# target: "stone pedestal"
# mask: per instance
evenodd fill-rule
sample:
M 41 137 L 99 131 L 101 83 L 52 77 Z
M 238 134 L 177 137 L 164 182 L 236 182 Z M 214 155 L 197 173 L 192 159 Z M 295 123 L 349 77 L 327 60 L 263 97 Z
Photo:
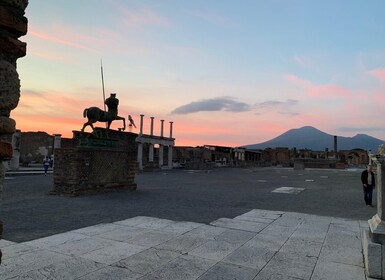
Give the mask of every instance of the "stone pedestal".
M 73 143 L 73 147 L 59 148 L 55 150 L 54 183 L 54 188 L 51 194 L 61 194 L 75 196 L 122 189 L 136 190 L 135 178 L 137 162 L 137 144 L 135 141 L 137 134 L 97 128 L 96 133 L 100 136 L 96 138 L 93 134 L 74 131 Z
M 384 220 L 385 216 L 385 185 L 384 187 L 385 179 L 385 158 L 371 156 L 371 162 L 376 168 L 377 207 L 377 213 L 368 221 L 369 225 L 369 230 L 365 231 L 363 238 L 363 247 L 365 266 L 366 272 L 369 277 L 381 279 L 385 279 L 385 224 Z

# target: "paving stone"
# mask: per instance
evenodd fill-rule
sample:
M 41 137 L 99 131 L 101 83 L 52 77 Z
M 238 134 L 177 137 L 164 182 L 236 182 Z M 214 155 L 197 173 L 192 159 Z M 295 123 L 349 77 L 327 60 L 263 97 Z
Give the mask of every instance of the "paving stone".
M 366 279 L 363 268 L 357 266 L 344 264 L 342 263 L 327 262 L 319 261 L 316 266 L 311 280 L 325 280 L 323 279 L 332 280 L 364 280 Z
M 199 280 L 253 280 L 258 271 L 254 269 L 250 268 L 223 262 L 219 262 L 199 278 Z
M 181 255 L 176 252 L 164 250 L 160 250 L 152 248 L 149 249 L 121 260 L 111 265 L 111 266 L 116 267 L 124 268 L 136 274 L 140 274 L 145 275 L 163 266 L 174 259 L 175 259 Z
M 262 230 L 259 234 L 260 235 L 265 235 L 280 236 L 288 238 L 294 233 L 298 226 L 292 227 L 283 226 L 271 224 L 269 226 Z
M 295 253 L 301 256 L 309 256 L 318 257 L 320 253 L 323 244 L 319 242 L 313 241 L 309 241 L 305 239 L 292 237 L 281 247 L 280 252 L 288 252 Z
M 185 235 L 181 235 L 155 247 L 156 248 L 161 250 L 165 250 L 174 251 L 179 253 L 184 254 L 194 249 L 207 242 L 209 240 L 200 238 L 187 236 Z
M 187 254 L 207 259 L 219 261 L 226 257 L 228 255 L 239 247 L 239 246 L 233 243 L 229 243 L 224 241 L 209 241 L 194 249 Z
M 291 254 L 290 252 L 279 252 L 273 256 L 273 257 L 262 270 L 267 270 L 263 273 L 268 275 L 273 274 L 273 275 L 277 273 L 295 278 L 296 277 L 300 279 L 310 279 L 311 276 L 317 261 L 317 258 L 313 257 L 301 257 L 295 254 Z M 258 279 L 264 279 L 262 278 L 255 278 Z
M 4 248 L 11 245 L 18 244 L 15 242 L 9 241 L 2 239 L 0 239 L 0 248 Z
M 17 276 L 22 275 L 26 272 L 33 270 L 36 270 L 54 263 L 60 263 L 71 260 L 70 256 L 66 256 L 58 253 L 52 252 L 45 250 L 39 250 L 20 255 L 18 257 L 14 258 L 5 259 L 2 263 L 0 268 L 1 274 L 2 279 L 10 279 Z
M 191 222 L 173 222 L 166 227 L 161 229 L 163 230 L 161 231 L 168 232 L 175 234 L 183 234 L 197 228 L 198 228 L 205 224 L 203 224 Z
M 91 272 L 99 269 L 103 267 L 104 265 L 88 260 L 83 259 L 79 258 L 72 258 L 62 262 L 55 262 L 55 263 L 41 268 L 36 270 L 29 271 L 19 276 L 18 279 L 44 280 L 53 279 L 57 280 L 76 279 Z
M 270 219 L 274 220 L 280 218 L 285 212 L 278 211 L 274 211 L 258 209 L 254 209 L 250 211 L 245 213 L 242 215 L 240 216 L 246 216 L 263 218 Z
M 88 238 L 87 236 L 82 234 L 70 232 L 66 232 L 66 233 L 57 234 L 55 235 L 42 238 L 22 243 L 23 244 L 40 248 L 45 249 L 47 249 L 53 246 L 58 246 L 68 242 L 75 241 L 77 241 Z
M 56 252 L 72 256 L 79 256 L 95 250 L 103 248 L 107 246 L 111 246 L 116 243 L 118 242 L 110 240 L 109 240 L 93 237 L 89 237 L 79 240 L 73 240 L 57 245 L 48 247 L 47 249 Z
M 277 252 L 268 248 L 265 248 L 249 246 L 244 245 L 235 251 L 223 260 L 223 262 L 235 264 L 240 265 L 258 270 L 258 271 L 262 269 L 273 256 Z
M 20 256 L 20 255 L 28 253 L 33 251 L 40 250 L 39 248 L 30 246 L 23 244 L 13 243 L 13 245 L 7 246 L 3 248 L 2 249 L 3 256 L 2 257 L 3 260 Z
M 150 220 L 146 222 L 136 225 L 137 227 L 142 228 L 157 230 L 160 230 L 176 222 L 166 219 L 157 219 L 155 220 Z
M 324 245 L 322 248 L 319 258 L 322 261 L 329 261 L 347 264 L 363 267 L 364 266 L 363 262 L 362 249 L 356 248 L 336 246 L 332 246 Z
M 217 236 L 228 230 L 227 228 L 223 228 L 207 225 L 203 225 L 201 226 L 196 228 L 184 234 L 186 236 L 197 237 L 207 239 L 213 239 Z
M 158 218 L 142 216 L 138 216 L 136 217 L 120 221 L 114 222 L 114 224 L 126 226 L 139 226 L 139 225 L 153 221 L 157 221 L 158 219 Z
M 137 274 L 125 268 L 107 266 L 103 268 L 86 275 L 82 277 L 78 278 L 78 280 L 94 280 L 98 279 L 105 280 L 114 280 L 119 279 L 132 280 L 137 279 L 143 276 L 144 275 L 138 274 Z
M 161 268 L 140 279 L 143 280 L 158 279 L 177 280 L 195 280 L 204 273 L 217 262 L 215 261 L 209 260 L 196 257 L 192 256 L 183 256 L 171 261 Z
M 142 234 L 143 234 L 150 231 L 147 229 L 140 228 L 128 226 L 123 226 L 120 228 L 118 228 L 114 230 L 96 235 L 94 236 L 101 238 L 118 241 L 125 241 Z
M 221 218 L 211 223 L 210 224 L 215 226 L 241 230 L 255 232 L 257 233 L 264 229 L 267 225 L 268 224 L 261 223 L 257 223 L 246 221 L 240 220 L 236 220 L 225 218 Z
M 98 249 L 82 255 L 80 257 L 91 260 L 108 265 L 116 262 L 147 249 L 148 248 L 144 247 L 120 242 L 118 243 Z
M 301 224 L 304 219 L 305 218 L 293 216 L 287 216 L 283 215 L 282 217 L 274 221 L 271 225 L 288 227 L 292 227 L 296 228 L 297 227 Z
M 308 278 L 302 278 L 294 277 L 289 275 L 283 274 L 286 272 L 281 272 L 278 270 L 263 269 L 253 280 L 308 280 Z M 324 279 L 327 280 L 329 279 Z
M 144 234 L 136 235 L 129 239 L 125 240 L 125 242 L 135 245 L 143 246 L 148 248 L 156 246 L 165 242 L 176 236 L 170 233 L 160 232 L 162 231 L 149 230 L 149 231 L 142 233 Z
M 245 216 L 241 215 L 234 218 L 233 220 L 240 220 L 252 222 L 258 223 L 269 224 L 273 222 L 275 220 L 271 219 L 264 218 L 249 216 Z
M 260 233 L 245 243 L 245 245 L 250 246 L 261 248 L 268 248 L 275 251 L 278 251 L 287 240 L 289 238 L 285 236 L 275 235 L 262 234 Z
M 236 244 L 240 246 L 247 242 L 248 241 L 255 236 L 256 236 L 256 233 L 252 232 L 245 231 L 239 230 L 229 229 L 214 237 L 214 240 L 221 241 L 223 241 Z
M 75 233 L 84 234 L 90 236 L 92 236 L 115 230 L 124 228 L 124 226 L 119 225 L 115 224 L 107 223 L 109 224 L 102 223 L 104 224 L 100 224 L 92 226 L 79 229 L 71 231 L 71 232 Z

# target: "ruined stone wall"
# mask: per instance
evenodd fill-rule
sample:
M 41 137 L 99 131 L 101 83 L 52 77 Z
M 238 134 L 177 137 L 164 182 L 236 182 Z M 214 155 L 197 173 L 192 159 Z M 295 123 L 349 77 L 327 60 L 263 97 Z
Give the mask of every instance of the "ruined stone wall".
M 114 190 L 125 189 L 136 190 L 135 176 L 137 168 L 137 145 L 136 140 L 137 134 L 96 128 L 96 134 L 100 134 L 102 137 L 96 137 L 92 134 L 88 133 L 74 132 L 74 137 L 72 142 L 68 142 L 66 147 L 59 148 L 54 150 L 55 161 L 53 174 L 54 180 L 54 188 L 51 194 L 68 195 L 74 196 L 90 194 Z
M 16 67 L 16 60 L 20 57 L 26 56 L 26 44 L 17 39 L 27 33 L 27 19 L 24 15 L 29 0 L 0 0 L 0 200 L 4 182 L 4 176 L 5 168 L 1 161 L 12 158 L 12 144 L 7 140 L 15 131 L 16 124 L 14 120 L 10 118 L 11 111 L 17 107 L 20 95 L 20 82 Z M 2 234 L 2 223 L 0 220 L 0 239 Z M 1 262 L 1 250 L 0 252 L 0 264 Z

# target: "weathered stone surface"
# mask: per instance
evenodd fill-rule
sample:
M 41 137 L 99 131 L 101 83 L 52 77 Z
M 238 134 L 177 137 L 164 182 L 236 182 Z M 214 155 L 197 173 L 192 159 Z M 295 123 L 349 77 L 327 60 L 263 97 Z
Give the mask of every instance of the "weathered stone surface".
M 21 10 L 25 10 L 28 5 L 29 0 L 2 0 L 2 4 L 3 6 L 7 6 L 20 9 Z
M 12 144 L 7 142 L 4 142 L 0 141 L 0 160 L 5 159 L 10 159 L 12 156 L 13 151 L 12 148 Z
M 136 144 L 135 140 L 138 134 L 121 132 L 103 129 L 97 130 L 102 132 L 103 138 L 98 138 L 88 133 L 74 133 L 73 147 L 55 149 L 54 188 L 51 194 L 65 194 L 74 196 L 108 191 L 112 190 L 123 189 L 136 190 L 135 175 L 137 166 L 136 159 Z
M 0 117 L 0 135 L 3 134 L 13 134 L 15 130 L 16 122 L 12 119 L 7 117 L 1 116 Z
M 26 55 L 26 43 L 20 41 L 13 38 L 7 37 L 0 37 L 0 48 L 3 52 L 7 53 L 16 57 L 22 57 Z
M 363 234 L 362 243 L 363 249 L 364 261 L 366 273 L 369 276 L 375 278 L 381 278 L 382 274 L 382 248 L 381 244 L 375 243 L 373 243 L 370 239 L 368 230 L 365 230 Z
M 28 21 L 26 17 L 24 17 L 24 10 L 16 7 L 8 6 L 8 7 L 0 5 L 0 25 L 2 29 L 4 29 L 8 30 L 13 33 L 15 37 L 19 37 L 25 35 L 27 32 L 27 27 Z M 12 1 L 15 2 L 17 1 Z
M 0 59 L 0 116 L 4 116 L 9 117 L 10 111 L 17 107 L 20 95 L 20 82 L 18 74 L 15 66 L 5 60 L 1 61 Z

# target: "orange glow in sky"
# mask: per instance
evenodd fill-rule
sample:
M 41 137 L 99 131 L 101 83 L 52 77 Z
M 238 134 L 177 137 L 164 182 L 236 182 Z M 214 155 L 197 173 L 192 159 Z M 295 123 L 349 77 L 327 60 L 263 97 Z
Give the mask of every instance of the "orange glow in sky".
M 385 125 L 380 121 L 385 103 L 385 18 L 382 14 L 383 1 L 351 2 L 347 11 L 345 2 L 300 1 L 295 3 L 278 1 L 245 1 L 243 5 L 230 1 L 172 1 L 172 5 L 160 2 L 111 0 L 93 2 L 91 7 L 87 1 L 30 1 L 26 11 L 29 33 L 20 40 L 27 42 L 27 56 L 18 60 L 18 71 L 21 81 L 21 98 L 18 107 L 10 114 L 22 131 L 41 131 L 71 137 L 73 130 L 80 130 L 85 120 L 82 115 L 84 109 L 93 106 L 103 108 L 101 73 L 101 60 L 103 60 L 105 95 L 115 91 L 120 101 L 119 115 L 126 118 L 130 113 L 139 128 L 140 113 L 145 115 L 144 130 L 149 133 L 150 116 L 155 117 L 155 134 L 160 134 L 160 119 L 165 120 L 164 134 L 168 136 L 170 120 L 174 122 L 173 134 L 177 145 L 206 145 L 239 146 L 267 141 L 293 128 L 312 126 L 332 135 L 349 136 L 362 133 L 385 140 Z M 120 128 L 120 123 L 113 122 L 112 129 Z

